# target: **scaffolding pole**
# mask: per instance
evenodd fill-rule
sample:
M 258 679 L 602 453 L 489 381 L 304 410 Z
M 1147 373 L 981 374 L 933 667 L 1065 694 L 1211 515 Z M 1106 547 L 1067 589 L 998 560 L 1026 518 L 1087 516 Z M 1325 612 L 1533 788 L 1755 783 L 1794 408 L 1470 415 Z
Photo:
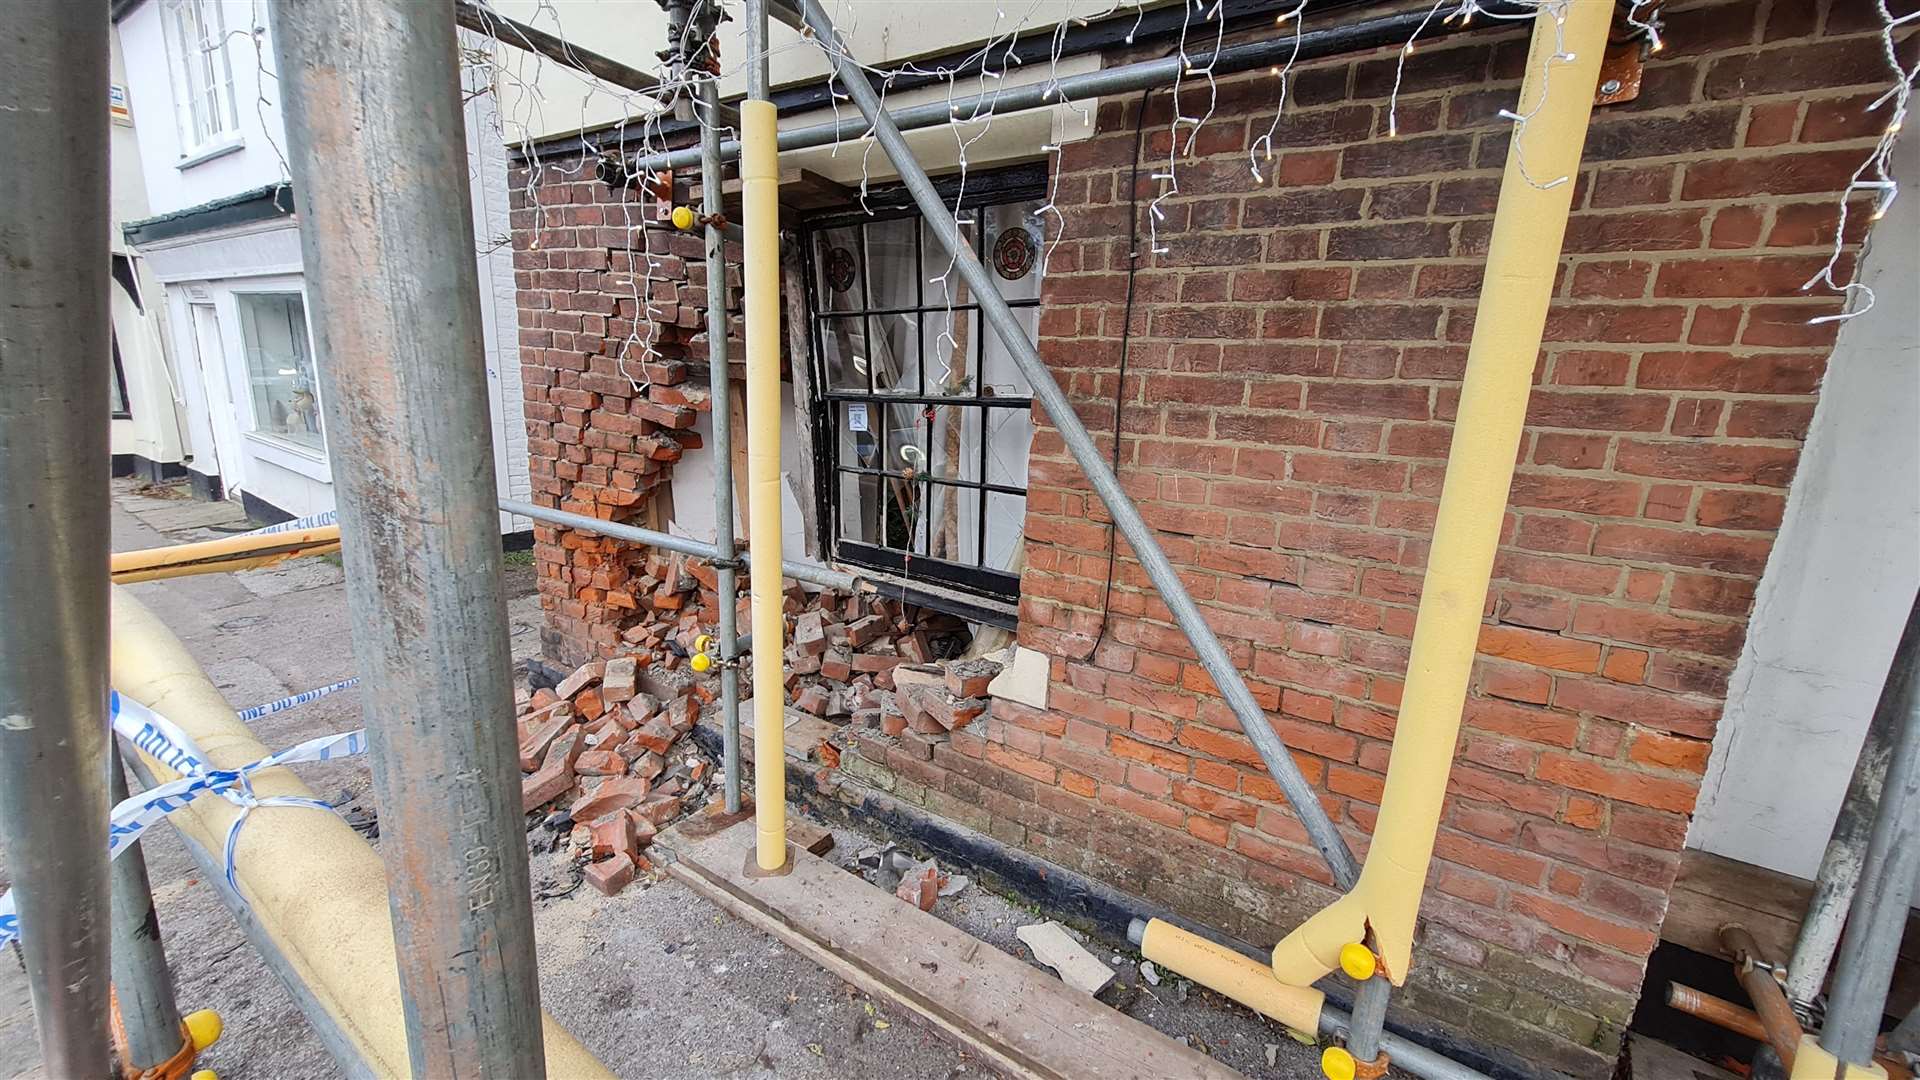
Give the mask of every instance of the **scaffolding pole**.
M 125 1040 L 125 1065 L 144 1072 L 160 1067 L 183 1052 L 184 1035 L 150 888 L 142 844 L 136 841 L 111 862 L 111 892 L 113 923 L 111 965 L 115 1004 Z M 108 739 L 108 777 L 111 801 L 116 806 L 130 795 L 117 742 Z
M 1000 116 L 1050 105 L 1074 102 L 1172 84 L 1184 71 L 1179 56 L 1133 63 L 1034 83 L 896 109 L 886 113 L 900 132 L 946 125 L 957 117 Z M 1402 46 L 1418 31 L 1423 42 L 1484 25 L 1427 18 L 1425 8 L 1302 32 L 1297 39 L 1290 33 L 1212 50 L 1190 47 L 1185 59 L 1193 70 L 1208 68 L 1216 78 L 1293 61 L 1298 62 L 1386 45 Z M 785 152 L 859 140 L 868 134 L 871 125 L 864 115 L 784 130 L 777 137 L 778 150 Z M 627 176 L 636 177 L 651 171 L 692 167 L 701 161 L 701 149 L 693 147 L 634 156 L 624 167 Z M 1481 11 L 1504 16 L 1532 14 L 1533 6 L 1514 3 L 1482 3 Z M 740 139 L 725 139 L 720 144 L 721 160 L 735 160 L 741 153 Z
M 0 571 L 0 607 L 15 623 L 0 638 L 0 843 L 13 880 L 24 962 L 46 1075 L 101 1078 L 110 1070 L 107 1038 L 110 912 L 107 831 L 109 448 L 105 388 L 109 383 L 108 12 L 101 3 L 39 3 L 12 7 L 0 47 L 0 261 Z
M 718 474 L 714 487 L 717 599 L 723 739 L 724 806 L 729 814 L 741 810 L 737 601 L 737 555 L 734 533 L 734 487 L 731 476 L 732 450 L 731 411 L 729 407 L 728 322 L 725 251 L 727 237 L 720 219 L 724 211 L 718 118 L 719 103 L 718 74 L 700 81 L 698 108 L 705 113 L 701 125 L 701 179 L 707 289 L 708 354 L 713 458 Z M 717 3 L 704 4 L 699 24 L 702 40 L 714 35 L 719 11 Z
M 1891 751 L 1903 724 L 1920 647 L 1920 600 L 1915 599 L 1865 735 L 1842 805 L 1836 816 L 1788 966 L 1784 989 L 1796 1010 L 1806 1011 L 1822 989 L 1860 880 L 1875 817 L 1886 779 Z
M 803 0 L 806 21 L 926 220 L 974 294 L 984 319 L 995 331 L 1031 385 L 1034 398 L 1061 433 L 1066 448 L 1088 478 L 1225 701 L 1331 869 L 1336 885 L 1345 890 L 1358 878 L 1358 867 L 1348 846 L 1210 627 L 1160 546 L 1151 527 L 1143 520 L 989 275 L 960 234 L 955 219 L 912 154 L 894 121 L 882 108 L 865 70 L 847 54 L 819 0 Z
M 1920 658 L 1908 647 L 1911 631 L 1904 638 L 1887 684 L 1896 700 L 1892 707 L 1900 724 L 1894 739 L 1860 878 L 1859 889 L 1834 966 L 1833 986 L 1819 1040 L 1820 1047 L 1844 1065 L 1870 1067 L 1920 865 L 1920 689 L 1914 668 Z
M 517 753 L 484 366 L 476 263 L 462 128 L 454 7 L 401 0 L 314 0 L 272 7 L 278 61 L 332 471 L 340 506 L 350 625 L 362 678 L 411 1069 L 420 1076 L 541 1078 L 545 1069 Z

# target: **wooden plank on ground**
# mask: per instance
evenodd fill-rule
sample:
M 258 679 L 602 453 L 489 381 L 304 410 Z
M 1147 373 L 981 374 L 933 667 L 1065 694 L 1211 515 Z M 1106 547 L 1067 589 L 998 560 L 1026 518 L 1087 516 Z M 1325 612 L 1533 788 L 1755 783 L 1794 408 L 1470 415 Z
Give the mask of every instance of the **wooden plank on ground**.
M 920 1015 L 998 1069 L 1016 1077 L 1104 1080 L 1239 1080 L 1237 1072 L 1076 990 L 820 858 L 795 850 L 792 871 L 779 877 L 750 877 L 746 872 L 755 839 L 752 823 L 741 823 L 702 839 L 690 839 L 671 829 L 658 841 L 674 855 L 668 872 L 746 921 L 770 933 L 855 986 Z

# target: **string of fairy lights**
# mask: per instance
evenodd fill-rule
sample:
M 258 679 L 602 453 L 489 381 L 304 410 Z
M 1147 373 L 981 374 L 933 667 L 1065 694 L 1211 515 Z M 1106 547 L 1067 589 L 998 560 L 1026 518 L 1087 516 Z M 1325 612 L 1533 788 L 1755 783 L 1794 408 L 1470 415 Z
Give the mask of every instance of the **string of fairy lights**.
M 828 42 L 808 36 L 770 45 L 764 56 L 718 57 L 718 37 L 698 34 L 700 8 L 724 0 L 694 0 L 695 14 L 661 53 L 657 88 L 642 93 L 588 78 L 550 79 L 549 70 L 564 67 L 532 49 L 515 47 L 512 27 L 493 24 L 486 40 L 471 38 L 462 48 L 462 62 L 479 93 L 492 94 L 495 107 L 481 112 L 494 137 L 521 150 L 523 194 L 536 250 L 550 232 L 548 187 L 590 180 L 606 147 L 625 155 L 650 156 L 680 143 L 672 102 L 690 102 L 692 119 L 729 137 L 738 135 L 722 116 L 708 116 L 696 91 L 705 79 L 726 79 L 783 51 L 817 49 L 853 62 L 872 79 L 883 106 L 898 81 L 944 84 L 958 173 L 952 207 L 963 230 L 980 226 L 964 202 L 974 149 L 990 137 L 1000 93 L 1023 61 L 1016 47 L 1024 35 L 1049 33 L 1046 82 L 1052 99 L 1089 122 L 1087 106 L 1061 92 L 1061 68 L 1071 28 L 1132 16 L 1124 42 L 1133 45 L 1150 0 L 1089 0 L 1086 13 L 1056 11 L 1036 30 L 1035 19 L 1047 0 L 1031 0 L 1016 19 L 999 3 L 985 41 L 957 59 L 937 64 L 911 61 L 888 66 L 862 62 L 845 43 L 857 29 L 860 4 L 838 0 L 839 40 Z M 1170 87 L 1165 160 L 1147 177 L 1157 188 L 1146 210 L 1147 244 L 1132 256 L 1140 262 L 1170 253 L 1165 237 L 1169 201 L 1182 195 L 1181 172 L 1219 106 L 1217 63 L 1228 27 L 1224 0 L 1178 0 L 1182 18 L 1171 49 L 1178 62 Z M 1920 12 L 1895 16 L 1884 0 L 1874 0 L 1890 86 L 1866 110 L 1887 117 L 1880 135 L 1839 196 L 1830 257 L 1803 288 L 1841 295 L 1844 309 L 1811 322 L 1847 320 L 1872 309 L 1874 296 L 1847 255 L 1847 224 L 1860 200 L 1878 220 L 1899 194 L 1891 169 L 1892 148 L 1905 120 L 1920 67 L 1903 65 L 1896 47 L 1899 34 Z M 630 317 L 613 359 L 621 375 L 640 391 L 648 364 L 658 359 L 665 263 L 644 203 L 620 198 L 605 207 L 631 241 L 623 279 Z M 1559 44 L 1542 61 L 1547 68 L 1574 59 L 1564 48 L 1564 25 L 1570 0 L 1435 0 L 1399 52 L 1386 108 L 1388 138 L 1399 137 L 1399 104 L 1409 59 L 1432 22 L 1464 26 L 1477 17 L 1502 20 L 1553 19 Z M 1285 61 L 1266 72 L 1275 83 L 1272 119 L 1247 149 L 1249 171 L 1258 185 L 1285 143 L 1290 91 L 1313 0 L 1300 0 L 1274 17 L 1274 28 L 1291 31 L 1294 47 Z M 1063 147 L 1055 138 L 1038 146 L 1049 167 L 1046 195 L 1034 213 L 1044 239 L 1039 263 L 1042 274 L 1070 230 L 1071 222 L 1057 204 Z M 578 86 L 579 154 L 554 154 L 538 135 L 552 128 L 547 112 L 565 86 Z M 1545 102 L 1544 96 L 1499 112 L 1511 126 L 1522 177 L 1542 188 L 1568 183 L 1569 176 L 1536 177 L 1526 168 L 1524 132 Z M 1659 0 L 1630 0 L 1622 21 L 1652 54 L 1665 48 Z M 255 0 L 249 28 L 228 31 L 251 38 L 261 76 L 255 106 L 269 135 L 267 81 L 274 77 L 263 47 L 264 14 Z M 942 344 L 954 342 L 957 264 L 951 260 L 941 273 L 926 280 L 946 298 Z M 570 41 L 556 0 L 540 0 L 521 21 Z M 869 213 L 875 142 L 871 127 L 854 140 L 861 148 L 859 202 Z M 829 66 L 827 102 L 837 124 L 848 98 Z M 594 138 L 592 117 L 609 112 L 618 118 Z M 1206 83 L 1205 108 L 1192 88 L 1200 79 Z M 843 148 L 837 134 L 828 153 L 837 157 Z M 478 4 L 482 19 L 493 19 L 491 8 Z M 492 237 L 482 252 L 506 240 Z

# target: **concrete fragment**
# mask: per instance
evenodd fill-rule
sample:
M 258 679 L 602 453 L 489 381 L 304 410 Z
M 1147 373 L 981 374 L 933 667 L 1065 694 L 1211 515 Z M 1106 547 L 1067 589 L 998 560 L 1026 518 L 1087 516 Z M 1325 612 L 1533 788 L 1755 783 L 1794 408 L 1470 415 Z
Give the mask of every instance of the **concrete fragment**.
M 1004 698 L 1037 709 L 1046 709 L 1051 667 L 1047 655 L 1037 650 L 1016 646 L 1011 661 L 990 684 L 988 692 L 994 697 Z
M 1097 993 L 1113 979 L 1113 972 L 1095 956 L 1076 941 L 1058 921 L 1049 921 L 1020 927 L 1016 931 L 1017 938 L 1032 951 L 1036 959 L 1055 970 L 1066 984 L 1091 995 Z

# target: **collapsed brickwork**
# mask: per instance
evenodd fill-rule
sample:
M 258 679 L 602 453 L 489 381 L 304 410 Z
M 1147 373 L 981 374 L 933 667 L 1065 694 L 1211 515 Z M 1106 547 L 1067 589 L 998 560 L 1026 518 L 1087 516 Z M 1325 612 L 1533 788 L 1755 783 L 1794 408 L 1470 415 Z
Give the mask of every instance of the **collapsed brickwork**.
M 1607 1075 L 1655 944 L 1710 746 L 1834 336 L 1835 297 L 1799 288 L 1828 258 L 1839 194 L 1880 128 L 1863 106 L 1885 89 L 1887 71 L 1868 6 L 1737 0 L 1670 5 L 1666 50 L 1649 58 L 1639 99 L 1595 113 L 1483 631 L 1406 1005 L 1578 1077 Z M 1356 850 L 1373 827 L 1497 191 L 1526 37 L 1516 28 L 1438 40 L 1409 57 L 1389 139 L 1395 49 L 1302 65 L 1258 183 L 1247 150 L 1271 123 L 1275 84 L 1266 72 L 1226 80 L 1158 231 L 1169 250 L 1139 267 L 1121 378 L 1136 103 L 1103 101 L 1096 138 L 1064 148 L 1055 200 L 1065 220 L 1044 284 L 1040 351 L 1105 447 L 1121 412 L 1120 477 Z M 996 700 L 987 716 L 950 735 L 862 731 L 839 774 L 1258 943 L 1271 941 L 1332 896 L 1324 867 L 1124 544 L 1109 588 L 1106 517 L 1052 428 L 1036 415 L 1019 640 L 1053 661 L 1046 710 Z M 535 490 L 543 503 L 629 516 L 666 473 L 638 442 L 685 430 L 648 411 L 672 403 L 634 392 L 609 366 L 635 314 L 609 285 L 625 251 L 599 184 L 553 187 L 554 240 L 533 251 L 517 228 Z M 604 653 L 626 615 L 617 571 L 636 555 L 575 533 L 542 530 L 538 550 L 553 649 Z M 1144 215 L 1169 145 L 1164 91 L 1147 106 L 1137 206 Z M 699 347 L 699 289 L 676 283 L 672 323 L 689 359 Z
M 705 378 L 707 297 L 703 242 L 698 235 L 639 227 L 653 216 L 652 204 L 594 178 L 592 165 L 577 158 L 561 165 L 521 166 L 510 174 L 522 377 L 525 385 L 532 492 L 536 503 L 613 521 L 659 527 L 659 502 L 674 461 L 699 444 L 697 413 L 712 409 Z M 669 603 L 679 593 L 646 573 L 644 549 L 538 523 L 534 530 L 539 589 L 548 616 L 542 642 L 547 655 L 570 666 L 615 649 L 622 631 L 651 609 L 651 597 Z

